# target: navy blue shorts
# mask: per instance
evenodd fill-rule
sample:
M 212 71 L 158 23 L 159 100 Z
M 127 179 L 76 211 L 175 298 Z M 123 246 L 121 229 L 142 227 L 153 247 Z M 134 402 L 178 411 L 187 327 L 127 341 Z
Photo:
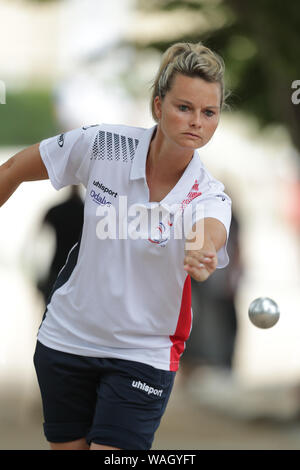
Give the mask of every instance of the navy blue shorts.
M 163 370 L 138 362 L 118 359 L 98 358 L 82 356 L 66 353 L 46 347 L 38 341 L 34 356 L 34 363 L 42 397 L 44 417 L 44 432 L 47 440 L 54 443 L 68 442 L 85 437 L 89 445 L 92 442 L 127 450 L 151 450 L 153 439 L 167 405 L 174 381 L 175 372 Z

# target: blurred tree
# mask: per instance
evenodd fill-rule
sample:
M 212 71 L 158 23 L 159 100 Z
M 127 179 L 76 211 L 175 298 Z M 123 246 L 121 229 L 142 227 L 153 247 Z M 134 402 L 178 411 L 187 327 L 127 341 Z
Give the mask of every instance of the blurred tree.
M 182 14 L 182 25 L 190 20 L 190 25 L 185 24 L 186 28 L 178 28 L 170 26 L 170 38 L 164 32 L 155 39 L 136 38 L 132 43 L 139 49 L 153 48 L 162 52 L 175 41 L 202 41 L 209 47 L 215 50 L 224 58 L 226 65 L 226 81 L 232 93 L 230 105 L 253 116 L 258 120 L 260 128 L 270 124 L 283 124 L 289 132 L 295 146 L 300 152 L 300 105 L 293 104 L 291 98 L 293 92 L 292 83 L 300 77 L 299 31 L 300 21 L 300 1 L 284 2 L 280 0 L 150 0 L 137 0 L 138 10 L 159 15 L 169 12 L 170 16 L 176 11 Z

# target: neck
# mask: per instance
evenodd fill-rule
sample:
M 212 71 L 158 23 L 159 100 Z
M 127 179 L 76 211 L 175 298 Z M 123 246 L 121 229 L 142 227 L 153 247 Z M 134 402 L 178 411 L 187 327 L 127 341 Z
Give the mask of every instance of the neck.
M 170 183 L 177 182 L 180 178 L 193 157 L 194 150 L 190 149 L 184 149 L 173 143 L 164 136 L 159 126 L 158 126 L 150 144 L 147 159 L 147 173 L 148 177 L 163 181 L 165 183 Z

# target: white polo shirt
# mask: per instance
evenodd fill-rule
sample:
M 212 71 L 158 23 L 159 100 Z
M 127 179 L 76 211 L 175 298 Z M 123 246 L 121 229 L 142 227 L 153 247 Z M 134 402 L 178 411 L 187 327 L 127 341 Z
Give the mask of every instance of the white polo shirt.
M 160 203 L 149 203 L 149 192 L 146 180 L 145 167 L 149 145 L 156 126 L 149 129 L 104 124 L 74 130 L 40 142 L 40 152 L 53 186 L 58 190 L 64 186 L 82 183 L 86 188 L 84 223 L 81 239 L 71 250 L 65 265 L 59 275 L 38 334 L 38 340 L 48 347 L 65 352 L 87 356 L 118 358 L 141 362 L 162 369 L 176 371 L 191 330 L 192 320 L 190 277 L 183 268 L 185 237 L 174 237 L 175 215 L 191 209 L 193 225 L 199 218 L 214 217 L 224 224 L 228 236 L 231 217 L 231 201 L 223 191 L 224 185 L 212 177 L 204 167 L 197 151 L 179 181 Z M 145 233 L 145 226 L 139 231 L 136 217 L 127 217 L 128 213 L 138 207 L 146 208 L 142 215 L 151 213 L 158 208 L 163 208 L 163 216 L 152 232 Z M 225 245 L 218 253 L 218 268 L 224 267 L 229 263 Z

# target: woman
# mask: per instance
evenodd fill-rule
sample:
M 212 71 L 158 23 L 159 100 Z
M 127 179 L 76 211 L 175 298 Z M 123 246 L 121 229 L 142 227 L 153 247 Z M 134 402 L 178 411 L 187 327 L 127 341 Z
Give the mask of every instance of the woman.
M 22 182 L 49 178 L 57 190 L 65 186 L 83 183 L 87 189 L 83 229 L 79 242 L 71 250 L 53 288 L 39 332 L 34 360 L 42 396 L 45 422 L 44 431 L 52 449 L 150 449 L 158 426 L 167 404 L 181 356 L 191 329 L 191 276 L 198 281 L 205 281 L 215 270 L 228 264 L 226 248 L 231 216 L 231 202 L 224 192 L 224 186 L 210 175 L 202 164 L 196 149 L 204 146 L 212 137 L 217 127 L 224 101 L 223 60 L 202 44 L 176 43 L 166 51 L 154 83 L 151 105 L 156 125 L 149 129 L 105 124 L 81 128 L 43 141 L 20 152 L 0 167 L 0 204 L 4 203 Z M 150 229 L 138 219 L 145 229 L 138 231 L 136 221 L 126 219 L 139 206 L 141 215 L 152 215 L 157 209 L 162 211 L 162 218 L 153 226 L 151 217 Z M 191 215 L 186 236 L 175 236 L 176 223 L 185 213 Z

